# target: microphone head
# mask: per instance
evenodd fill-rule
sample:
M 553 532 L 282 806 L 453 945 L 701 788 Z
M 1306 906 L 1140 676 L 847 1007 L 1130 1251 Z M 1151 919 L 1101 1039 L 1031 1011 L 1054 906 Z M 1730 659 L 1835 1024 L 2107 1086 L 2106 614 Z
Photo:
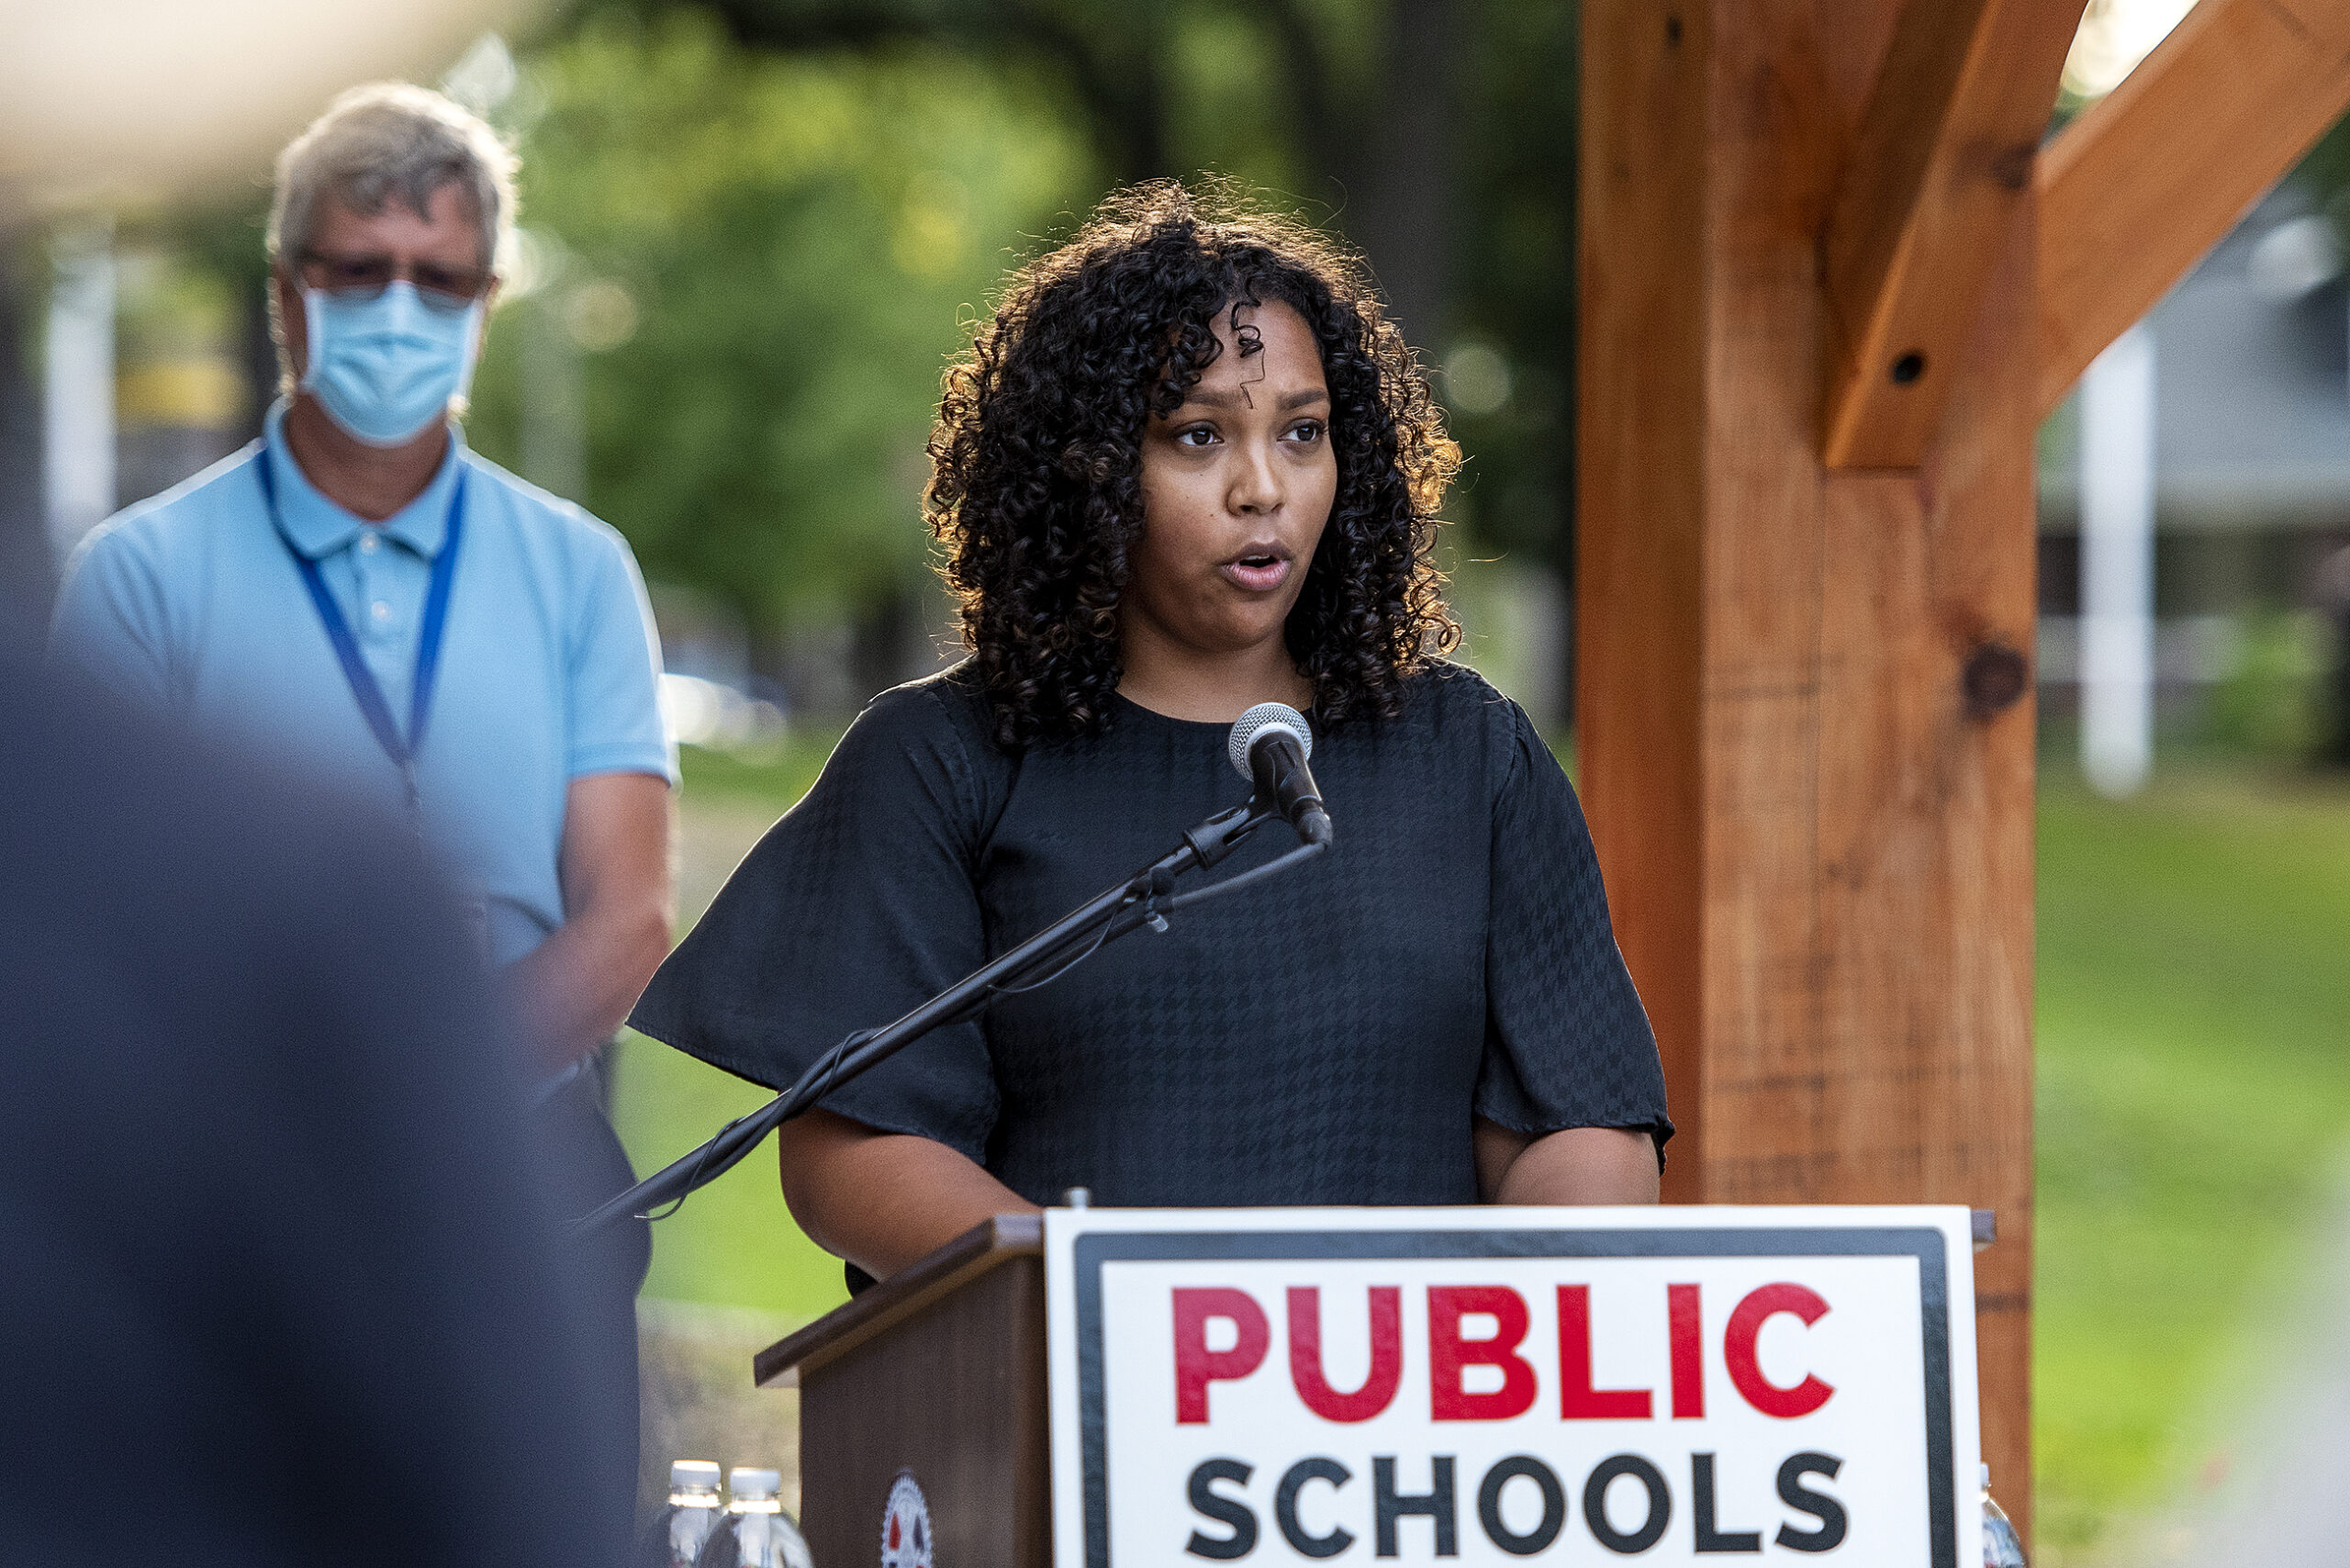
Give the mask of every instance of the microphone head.
M 1250 760 L 1252 749 L 1259 736 L 1274 729 L 1285 730 L 1294 736 L 1304 755 L 1310 758 L 1313 743 L 1309 725 L 1304 715 L 1293 708 L 1275 700 L 1252 706 L 1234 722 L 1228 736 L 1227 750 L 1229 760 L 1244 779 L 1255 780 Z

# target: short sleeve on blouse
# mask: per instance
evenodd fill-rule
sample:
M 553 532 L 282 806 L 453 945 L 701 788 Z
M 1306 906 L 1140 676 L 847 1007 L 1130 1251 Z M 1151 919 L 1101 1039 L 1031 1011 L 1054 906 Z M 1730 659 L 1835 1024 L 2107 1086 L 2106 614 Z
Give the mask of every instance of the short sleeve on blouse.
M 1613 935 L 1602 880 L 1589 833 L 1572 785 L 1524 712 L 1512 703 L 1503 784 L 1494 812 L 1487 957 L 1487 1044 L 1475 1098 L 1477 1114 L 1514 1130 L 1538 1135 L 1571 1127 L 1601 1126 L 1650 1131 L 1660 1148 L 1671 1135 L 1661 1063 L 1651 1025 Z
M 981 782 L 937 681 L 885 692 L 849 728 L 808 795 L 768 831 L 651 983 L 630 1020 L 640 1031 L 752 1081 L 780 1090 L 847 1034 L 888 1025 L 985 961 L 985 932 L 971 872 L 986 818 Z M 968 1023 L 934 1031 L 825 1098 L 824 1107 L 878 1130 L 928 1137 L 980 1160 L 996 1115 L 997 1095 L 980 1025 Z

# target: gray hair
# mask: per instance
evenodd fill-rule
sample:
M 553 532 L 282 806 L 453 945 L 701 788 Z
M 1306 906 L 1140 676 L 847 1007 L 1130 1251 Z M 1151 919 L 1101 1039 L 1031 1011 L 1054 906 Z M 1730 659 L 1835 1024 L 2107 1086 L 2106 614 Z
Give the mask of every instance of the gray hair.
M 356 213 L 373 217 L 395 198 L 422 217 L 434 191 L 454 183 L 470 197 L 478 227 L 482 264 L 495 268 L 512 230 L 516 203 L 514 180 L 517 160 L 486 122 L 440 93 L 408 84 L 386 82 L 349 89 L 280 153 L 266 240 L 272 262 L 298 261 L 310 242 L 320 197 L 329 195 Z

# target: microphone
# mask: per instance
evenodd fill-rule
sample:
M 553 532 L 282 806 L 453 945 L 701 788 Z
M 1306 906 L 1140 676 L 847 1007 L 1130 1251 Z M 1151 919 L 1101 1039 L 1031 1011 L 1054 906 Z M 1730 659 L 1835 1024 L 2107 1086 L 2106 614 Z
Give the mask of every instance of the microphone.
M 1270 798 L 1281 814 L 1305 845 L 1328 845 L 1332 836 L 1332 823 L 1306 763 L 1312 748 L 1311 732 L 1303 714 L 1281 702 L 1264 702 L 1247 710 L 1231 728 L 1227 746 L 1229 761 L 1262 798 Z

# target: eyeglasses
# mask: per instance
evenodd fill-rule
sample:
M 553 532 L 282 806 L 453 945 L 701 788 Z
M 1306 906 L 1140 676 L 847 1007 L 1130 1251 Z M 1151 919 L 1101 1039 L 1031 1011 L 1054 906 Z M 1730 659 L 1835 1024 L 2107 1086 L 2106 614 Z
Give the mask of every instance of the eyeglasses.
M 388 255 L 338 255 L 305 251 L 300 258 L 304 282 L 341 299 L 356 303 L 375 300 L 395 280 L 411 281 L 423 304 L 450 314 L 462 313 L 483 296 L 495 277 L 487 268 L 459 268 L 423 260 L 404 269 Z

